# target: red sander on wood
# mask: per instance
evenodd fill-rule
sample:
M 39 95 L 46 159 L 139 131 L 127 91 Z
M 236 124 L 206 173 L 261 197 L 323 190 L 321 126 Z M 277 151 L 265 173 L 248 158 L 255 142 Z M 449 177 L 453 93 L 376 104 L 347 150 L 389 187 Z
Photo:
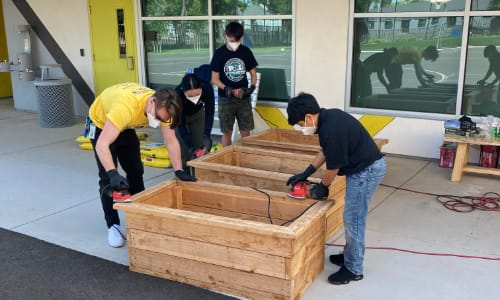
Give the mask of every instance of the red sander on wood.
M 290 190 L 287 195 L 292 198 L 299 199 L 303 199 L 307 198 L 309 193 L 308 188 L 309 182 L 305 181 L 301 181 L 294 184 Z
M 124 203 L 131 202 L 131 196 L 128 190 L 121 190 L 119 191 L 114 191 L 112 192 L 113 202 L 116 203 Z

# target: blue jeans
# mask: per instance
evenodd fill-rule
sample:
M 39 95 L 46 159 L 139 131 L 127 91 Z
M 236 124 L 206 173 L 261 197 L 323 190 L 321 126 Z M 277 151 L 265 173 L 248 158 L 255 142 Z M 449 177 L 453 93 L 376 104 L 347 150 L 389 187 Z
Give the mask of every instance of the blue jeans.
M 386 169 L 386 163 L 384 158 L 381 158 L 365 169 L 355 174 L 346 176 L 346 185 L 345 204 L 343 217 L 345 232 L 346 244 L 344 248 L 344 266 L 353 273 L 359 275 L 363 274 L 363 264 L 365 248 L 365 238 L 366 222 L 368 211 L 368 206 L 373 196 L 375 191 L 385 175 Z

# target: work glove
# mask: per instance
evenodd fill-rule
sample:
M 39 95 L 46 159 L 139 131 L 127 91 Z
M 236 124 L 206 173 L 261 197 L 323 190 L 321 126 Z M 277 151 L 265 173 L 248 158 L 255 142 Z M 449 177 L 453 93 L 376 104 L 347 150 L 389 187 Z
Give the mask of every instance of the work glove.
M 224 89 L 224 93 L 226 98 L 231 99 L 233 96 L 233 88 L 228 86 L 225 86 Z
M 327 198 L 329 194 L 329 187 L 324 185 L 321 182 L 313 186 L 309 192 L 309 197 L 310 197 L 317 200 L 323 200 Z
M 304 172 L 300 173 L 290 177 L 287 182 L 287 185 L 294 185 L 298 182 L 305 181 L 307 181 L 307 178 L 313 174 L 316 170 L 316 169 L 311 163 L 306 169 Z
M 485 86 L 486 82 L 485 80 L 481 80 L 477 81 L 477 86 Z
M 243 88 L 244 92 L 244 97 L 248 97 L 255 91 L 256 87 L 255 85 L 252 85 L 248 88 Z
M 208 135 L 204 135 L 203 138 L 203 148 L 205 151 L 205 153 L 209 153 L 213 143 L 212 139 Z
M 124 190 L 128 190 L 129 186 L 127 181 L 124 177 L 120 175 L 116 169 L 114 169 L 107 172 L 111 188 L 116 191 Z
M 174 171 L 176 176 L 178 176 L 176 177 L 182 181 L 197 181 L 197 179 L 189 174 L 185 173 L 182 169 Z

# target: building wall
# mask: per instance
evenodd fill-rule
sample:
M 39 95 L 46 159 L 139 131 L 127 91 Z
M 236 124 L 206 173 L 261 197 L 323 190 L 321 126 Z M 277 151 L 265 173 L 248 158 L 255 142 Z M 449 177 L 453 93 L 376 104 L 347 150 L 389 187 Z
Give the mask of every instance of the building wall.
M 294 94 L 302 91 L 314 94 L 323 108 L 345 108 L 346 89 L 349 43 L 349 1 L 313 0 L 308 1 L 296 0 L 295 61 L 295 87 Z M 27 0 L 63 50 L 80 72 L 91 88 L 93 87 L 93 77 L 87 0 Z M 355 114 L 369 130 L 372 135 L 390 140 L 383 150 L 388 153 L 434 158 L 438 158 L 444 130 L 442 121 L 413 118 L 374 116 Z M 12 61 L 22 46 L 18 33 L 14 31 L 15 24 L 27 24 L 10 0 L 3 0 L 10 59 Z M 27 106 L 34 103 L 35 95 L 32 83 L 21 82 L 12 75 L 15 102 L 23 103 L 23 107 L 16 104 L 19 109 L 37 110 L 32 106 Z M 32 37 L 35 52 L 38 59 L 37 63 L 49 64 L 54 62 L 44 47 L 36 37 Z M 78 115 L 86 115 L 88 108 L 74 88 L 75 110 Z M 275 109 L 280 120 L 273 123 L 286 125 L 286 109 Z M 259 118 L 256 122 L 260 130 L 267 128 L 267 123 Z M 270 118 L 274 114 L 264 107 L 260 107 L 260 112 Z M 80 56 L 80 49 L 84 49 L 85 56 Z M 477 150 L 472 156 L 473 161 L 477 158 Z

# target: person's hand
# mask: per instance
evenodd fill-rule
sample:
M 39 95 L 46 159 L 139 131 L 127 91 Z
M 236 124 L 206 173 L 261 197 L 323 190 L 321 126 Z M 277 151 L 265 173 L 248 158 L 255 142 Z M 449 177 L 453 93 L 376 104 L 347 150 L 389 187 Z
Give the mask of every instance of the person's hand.
M 205 153 L 209 153 L 212 146 L 213 142 L 209 135 L 204 135 L 203 138 L 203 148 L 205 152 Z
M 285 184 L 294 186 L 297 182 L 306 181 L 307 181 L 307 178 L 313 174 L 316 170 L 316 169 L 312 164 L 307 167 L 307 169 L 303 172 L 290 177 L 287 182 L 287 183 Z
M 248 97 L 249 96 L 255 91 L 256 87 L 255 85 L 251 85 L 249 88 L 245 88 L 243 89 L 244 91 L 244 97 Z
M 109 179 L 110 185 L 112 189 L 117 191 L 122 190 L 128 190 L 129 186 L 127 181 L 124 177 L 120 175 L 116 169 L 114 169 L 107 172 L 107 174 Z
M 484 86 L 486 82 L 485 80 L 479 80 L 478 82 L 477 80 L 477 85 L 480 86 Z
M 233 88 L 228 86 L 225 86 L 224 89 L 224 93 L 226 98 L 231 99 L 233 96 Z
M 324 185 L 321 182 L 313 186 L 309 192 L 309 196 L 314 199 L 319 200 L 323 200 L 327 198 L 329 194 L 329 187 Z
M 180 170 L 176 170 L 175 173 L 176 177 L 182 181 L 190 181 L 194 182 L 198 180 L 197 179 L 189 174 L 185 173 L 181 168 Z

